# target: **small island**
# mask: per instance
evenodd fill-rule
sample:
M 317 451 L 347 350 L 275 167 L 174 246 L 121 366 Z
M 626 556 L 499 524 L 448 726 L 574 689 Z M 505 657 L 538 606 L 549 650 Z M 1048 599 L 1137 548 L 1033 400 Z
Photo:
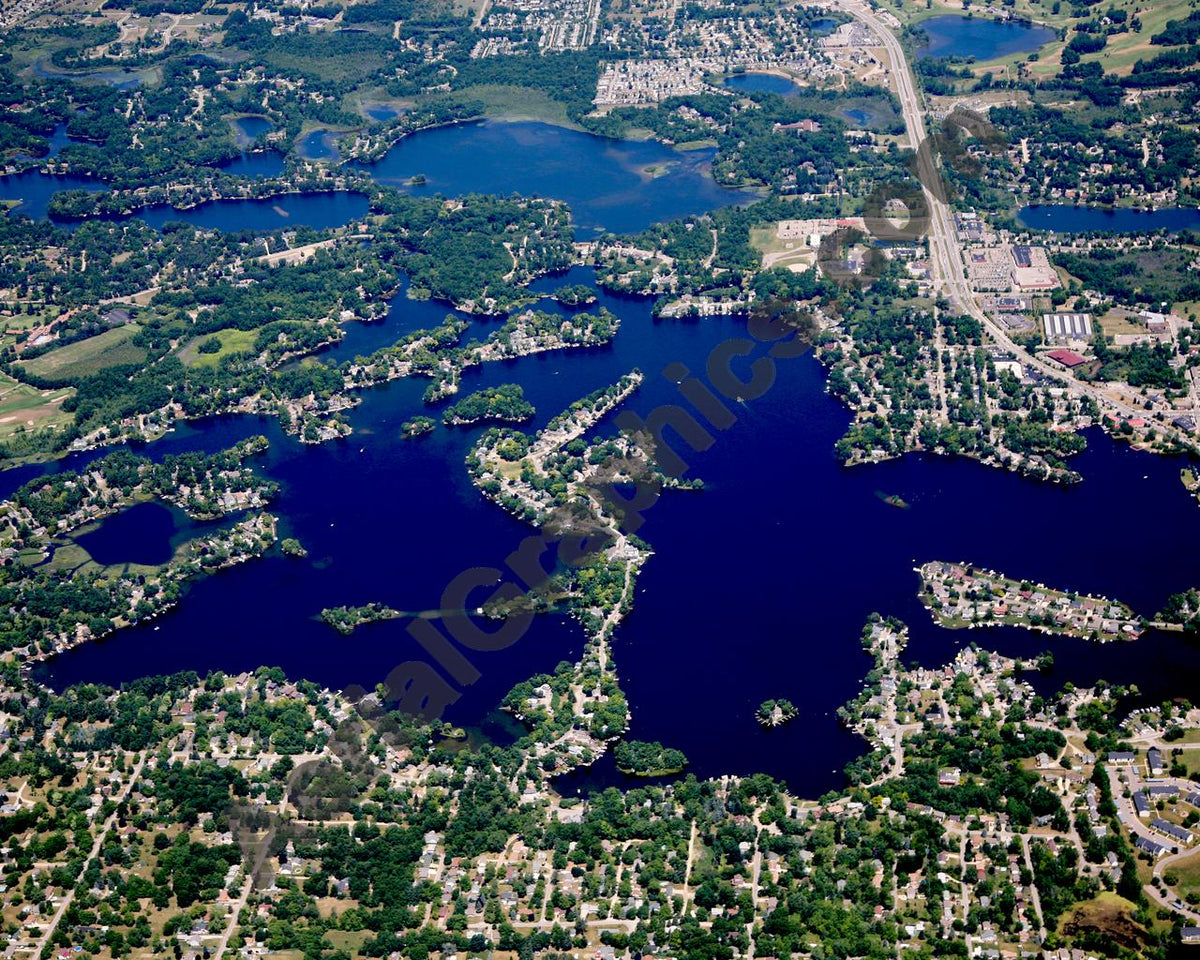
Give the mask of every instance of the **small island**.
M 797 708 L 790 700 L 784 699 L 762 701 L 756 712 L 756 718 L 761 725 L 771 728 L 778 727 L 793 720 L 798 714 Z
M 1057 634 L 1101 641 L 1136 638 L 1143 630 L 1141 619 L 1127 606 L 1111 599 L 1052 588 L 1025 580 L 1019 581 L 990 570 L 968 564 L 934 561 L 917 568 L 922 582 L 920 599 L 940 626 L 953 629 L 993 626 L 1020 626 L 1050 634 Z
M 447 425 L 468 425 L 486 421 L 521 422 L 530 419 L 536 411 L 534 406 L 525 399 L 523 388 L 518 384 L 503 384 L 496 387 L 490 387 L 475 392 L 445 409 L 442 421 Z
M 411 439 L 426 435 L 430 433 L 435 429 L 436 423 L 432 418 L 422 415 L 418 415 L 402 423 L 401 432 L 404 439 Z
M 298 540 L 294 538 L 286 538 L 281 541 L 280 547 L 284 555 L 293 558 L 303 558 L 307 556 L 308 552 Z
M 583 284 L 566 285 L 555 290 L 551 297 L 561 304 L 568 307 L 588 305 L 596 302 L 597 297 L 593 289 Z
M 371 603 L 366 605 L 354 607 L 343 606 L 323 609 L 319 616 L 322 621 L 344 635 L 350 635 L 358 627 L 366 623 L 397 618 L 401 616 L 400 612 L 379 603 Z
M 680 773 L 689 763 L 682 751 L 666 747 L 658 741 L 650 742 L 631 740 L 618 743 L 614 752 L 614 757 L 618 770 L 628 775 L 649 777 L 670 775 Z

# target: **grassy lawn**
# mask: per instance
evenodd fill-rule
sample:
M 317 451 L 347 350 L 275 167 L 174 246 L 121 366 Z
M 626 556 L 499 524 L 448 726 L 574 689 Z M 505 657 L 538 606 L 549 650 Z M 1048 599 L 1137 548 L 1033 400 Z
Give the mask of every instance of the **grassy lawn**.
M 751 227 L 750 240 L 752 247 L 764 255 L 764 266 L 779 267 L 788 267 L 794 265 L 812 266 L 816 259 L 816 252 L 802 239 L 780 239 L 777 235 L 777 229 L 775 224 Z
M 334 949 L 341 949 L 347 951 L 351 956 L 360 955 L 363 943 L 372 935 L 369 931 L 353 931 L 331 930 L 325 934 L 325 938 Z M 351 904 L 346 901 L 337 901 L 341 909 L 338 913 L 344 912 Z
M 89 338 L 57 348 L 31 360 L 23 362 L 19 365 L 30 373 L 41 377 L 64 380 L 69 380 L 87 377 L 114 366 L 141 363 L 146 359 L 145 351 L 129 342 L 139 328 L 132 324 L 126 324 Z
M 1193 774 L 1200 773 L 1200 750 L 1191 749 L 1193 750 L 1186 750 L 1177 758 L 1171 758 L 1182 763 L 1187 770 L 1189 776 Z M 1181 742 L 1195 742 L 1194 740 L 1190 741 L 1186 738 Z
M 246 331 L 234 329 L 225 329 L 210 335 L 204 335 L 191 340 L 177 350 L 177 356 L 186 366 L 215 367 L 223 357 L 239 352 L 252 352 L 257 333 L 253 331 Z M 200 353 L 199 344 L 215 337 L 221 343 L 221 349 L 214 353 Z
M 1200 893 L 1200 849 L 1195 853 L 1167 869 L 1164 873 L 1176 880 L 1175 888 L 1180 895 L 1186 897 L 1188 893 L 1196 892 Z
M 515 479 L 520 477 L 524 466 L 528 461 L 523 460 L 519 462 L 513 463 L 501 460 L 496 464 L 496 469 L 499 474 L 507 479 Z
M 73 419 L 71 414 L 63 412 L 61 408 L 62 401 L 74 392 L 71 388 L 42 391 L 0 373 L 0 439 L 4 439 L 21 430 L 31 429 L 56 428 L 69 422 Z
M 1175 304 L 1174 313 L 1193 321 L 1200 317 L 1200 301 L 1180 301 Z
M 45 325 L 58 317 L 62 311 L 59 307 L 39 304 L 33 314 L 15 313 L 10 316 L 0 317 L 0 326 L 11 334 L 37 326 Z
M 488 4 L 488 0 L 454 0 L 453 5 L 456 11 L 465 16 L 470 16 L 473 21 L 482 16 L 486 10 Z
M 1097 319 L 1105 335 L 1112 336 L 1121 334 L 1136 335 L 1145 334 L 1146 330 L 1144 326 L 1136 322 L 1125 311 L 1111 310 L 1102 317 Z
M 1149 59 L 1171 48 L 1151 45 L 1150 41 L 1153 36 L 1163 31 L 1168 21 L 1185 19 L 1190 11 L 1188 0 L 1165 0 L 1161 3 L 1152 4 L 1139 0 L 1119 0 L 1114 7 L 1128 10 L 1131 18 L 1135 16 L 1142 21 L 1142 29 L 1138 34 L 1131 31 L 1110 37 L 1105 50 L 1082 57 L 1084 62 L 1095 61 L 1101 63 L 1106 73 L 1122 75 L 1130 73 L 1134 64 L 1141 59 Z

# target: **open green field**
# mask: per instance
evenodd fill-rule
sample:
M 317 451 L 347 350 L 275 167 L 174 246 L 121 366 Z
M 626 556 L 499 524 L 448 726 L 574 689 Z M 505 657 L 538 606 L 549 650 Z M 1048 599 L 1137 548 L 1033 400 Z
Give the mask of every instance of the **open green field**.
M 491 0 L 453 0 L 453 9 L 458 15 L 470 17 L 474 25 L 478 27 L 486 13 Z
M 39 390 L 27 384 L 21 383 L 0 373 L 0 439 L 4 439 L 21 430 L 56 428 L 71 421 L 73 416 L 60 410 L 62 401 L 74 392 L 70 388 L 46 391 Z
M 299 32 L 278 36 L 269 48 L 258 53 L 271 69 L 287 73 L 293 71 L 317 75 L 321 80 L 347 86 L 359 84 L 387 65 L 387 56 L 392 43 L 389 31 L 374 28 L 383 26 L 361 24 L 362 29 L 352 33 L 336 33 L 329 30 L 306 33 Z M 245 56 L 245 52 L 237 48 L 221 48 L 220 52 L 231 57 Z
M 513 85 L 486 84 L 468 87 L 455 93 L 456 98 L 480 101 L 484 106 L 485 114 L 488 118 L 516 121 L 537 121 L 573 129 L 581 129 L 569 120 L 565 104 L 553 99 L 543 92 L 531 88 Z M 435 96 L 430 102 L 437 101 Z
M 253 331 L 246 331 L 234 329 L 226 329 L 190 340 L 176 352 L 181 362 L 188 366 L 211 367 L 217 366 L 221 359 L 234 353 L 252 351 L 257 334 Z M 200 343 L 215 338 L 221 343 L 221 349 L 213 353 L 201 353 L 199 349 Z
M 1113 5 L 1118 9 L 1125 9 L 1141 20 L 1142 28 L 1137 34 L 1131 31 L 1110 37 L 1105 50 L 1084 56 L 1083 62 L 1095 61 L 1101 63 L 1106 73 L 1129 74 L 1137 60 L 1148 60 L 1171 48 L 1151 45 L 1150 41 L 1153 36 L 1162 32 L 1168 21 L 1186 19 L 1191 9 L 1187 0 L 1166 0 L 1160 3 L 1151 4 L 1143 0 L 1119 0 Z
M 1177 881 L 1172 887 L 1184 898 L 1190 893 L 1200 893 L 1200 849 L 1190 856 L 1165 870 L 1164 873 Z
M 144 349 L 129 342 L 139 329 L 136 325 L 129 324 L 102 332 L 95 336 L 52 350 L 31 360 L 22 362 L 20 366 L 31 374 L 45 378 L 59 380 L 72 380 L 86 377 L 115 366 L 141 363 L 147 358 Z
M 63 312 L 60 307 L 41 304 L 37 304 L 34 313 L 15 312 L 10 316 L 0 317 L 0 328 L 12 332 L 30 329 L 32 327 L 45 325 L 57 318 Z
M 1097 321 L 1106 336 L 1144 334 L 1146 331 L 1145 326 L 1136 322 L 1124 311 L 1110 310 L 1103 316 L 1098 318 Z
M 1200 773 L 1200 750 L 1194 749 L 1189 749 L 1182 752 L 1180 756 L 1172 759 L 1177 760 L 1186 768 L 1189 776 L 1195 774 Z M 1191 806 L 1181 808 L 1181 814 L 1191 813 Z M 1196 741 L 1189 741 L 1185 738 L 1182 742 L 1190 742 L 1195 743 Z
M 362 946 L 371 935 L 370 931 L 354 931 L 330 930 L 325 933 L 325 940 L 331 944 L 335 950 L 340 949 L 348 952 L 352 955 L 361 955 Z M 337 912 L 343 912 L 352 905 L 345 901 L 335 901 Z

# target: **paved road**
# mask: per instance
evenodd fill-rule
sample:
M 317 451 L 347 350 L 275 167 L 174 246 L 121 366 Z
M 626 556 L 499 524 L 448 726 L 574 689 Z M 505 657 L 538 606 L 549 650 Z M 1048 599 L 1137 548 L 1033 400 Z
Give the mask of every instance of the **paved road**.
M 115 799 L 116 807 L 96 833 L 94 843 L 80 871 L 80 877 L 84 874 L 99 854 L 102 846 L 117 817 L 121 803 L 126 799 L 140 776 L 146 758 L 143 752 L 139 757 L 136 765 L 130 775 L 126 780 L 120 793 Z M 76 891 L 73 887 L 65 893 L 49 925 L 34 948 L 34 956 L 40 956 L 47 948 L 63 916 L 72 902 Z
M 213 960 L 222 960 L 234 931 L 239 925 L 239 915 L 246 904 L 253 887 L 254 879 L 252 875 L 246 878 L 240 891 L 238 898 L 230 904 L 228 913 L 226 926 L 213 957 Z
M 1047 930 L 1040 900 L 1040 894 L 1035 882 L 1031 881 L 1028 887 L 1035 917 L 1038 923 L 1039 943 L 1044 943 L 1047 936 Z M 1030 876 L 1034 877 L 1034 873 L 1029 844 L 1029 836 L 1021 832 L 1020 839 L 1024 864 Z M 1078 840 L 1072 828 L 1071 833 L 1073 839 Z M 1084 863 L 1084 859 L 1081 854 L 1079 862 Z
M 932 151 L 919 152 L 918 148 L 927 135 L 921 95 L 916 88 L 904 51 L 895 36 L 870 8 L 856 0 L 838 0 L 838 5 L 878 36 L 887 53 L 906 127 L 904 144 L 917 152 L 918 171 L 929 210 L 929 241 L 931 277 L 961 310 L 982 323 L 995 343 L 1019 358 L 1026 367 L 1067 382 L 1076 396 L 1089 396 L 1104 410 L 1125 418 L 1142 416 L 1141 411 L 1091 385 L 1077 380 L 1068 372 L 1025 351 L 979 306 L 964 276 L 963 257 L 951 211 L 947 203 L 930 189 L 928 184 L 942 182 Z M 1172 428 L 1160 426 L 1160 431 L 1190 444 L 1190 439 L 1179 434 Z
M 1155 832 L 1139 818 L 1131 800 L 1124 796 L 1125 789 L 1140 790 L 1142 786 L 1141 777 L 1130 771 L 1127 780 L 1123 778 L 1121 769 L 1109 764 L 1107 771 L 1112 795 L 1124 818 L 1124 823 L 1131 839 L 1138 836 L 1171 846 L 1177 845 L 1168 838 Z M 1143 888 L 1146 894 L 1160 905 L 1181 915 L 1191 922 L 1200 922 L 1200 909 L 1184 904 L 1177 904 L 1178 896 L 1164 893 L 1152 884 L 1145 884 Z M 1167 868 L 1197 853 L 1197 847 L 1181 848 L 1180 852 L 1155 861 L 1152 871 L 1154 877 L 1160 878 Z

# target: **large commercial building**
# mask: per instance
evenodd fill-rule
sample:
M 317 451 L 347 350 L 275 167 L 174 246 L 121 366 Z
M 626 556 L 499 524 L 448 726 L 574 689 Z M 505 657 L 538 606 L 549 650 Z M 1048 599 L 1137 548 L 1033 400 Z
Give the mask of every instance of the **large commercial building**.
M 1043 315 L 1043 327 L 1047 342 L 1054 343 L 1065 343 L 1073 341 L 1087 341 L 1091 339 L 1093 334 L 1092 316 L 1087 313 L 1052 313 Z

